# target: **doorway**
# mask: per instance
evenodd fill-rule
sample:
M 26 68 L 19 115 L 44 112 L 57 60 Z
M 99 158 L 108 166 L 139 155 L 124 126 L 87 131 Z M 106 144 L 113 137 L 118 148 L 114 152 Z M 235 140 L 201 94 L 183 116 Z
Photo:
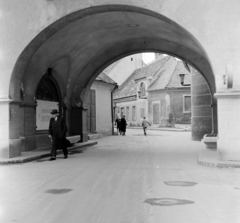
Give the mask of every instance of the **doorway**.
M 89 95 L 88 93 L 87 106 L 88 109 L 87 114 L 87 131 L 90 133 L 96 133 L 96 91 L 94 90 L 90 90 Z

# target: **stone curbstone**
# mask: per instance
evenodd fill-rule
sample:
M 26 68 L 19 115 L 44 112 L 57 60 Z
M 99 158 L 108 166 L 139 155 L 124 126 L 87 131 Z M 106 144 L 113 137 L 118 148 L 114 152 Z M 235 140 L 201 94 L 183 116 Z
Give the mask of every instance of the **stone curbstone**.
M 49 151 L 48 153 L 43 154 L 30 157 L 26 158 L 19 158 L 18 160 L 14 160 L 0 161 L 0 165 L 16 164 L 20 164 L 30 162 L 34 160 L 40 159 L 43 158 L 50 157 Z M 68 148 L 69 153 L 70 152 L 72 151 L 81 149 L 81 151 L 83 151 L 87 148 L 86 147 L 92 146 L 97 144 L 97 142 L 93 142 L 86 144 L 83 145 L 79 144 L 81 145 L 76 145 L 72 147 Z M 58 151 L 57 154 L 57 155 L 62 154 L 62 151 Z
M 208 167 L 217 168 L 240 168 L 240 164 L 228 163 L 216 163 L 212 162 L 202 161 L 199 159 L 198 158 L 197 163 L 200 165 Z

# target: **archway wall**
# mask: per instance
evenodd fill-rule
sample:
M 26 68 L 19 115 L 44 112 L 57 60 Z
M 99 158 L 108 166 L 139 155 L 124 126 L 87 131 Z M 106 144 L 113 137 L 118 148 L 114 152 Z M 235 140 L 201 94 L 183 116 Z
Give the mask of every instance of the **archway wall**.
M 187 60 L 191 64 L 200 69 L 205 76 L 209 84 L 212 91 L 215 91 L 215 85 L 211 67 L 206 54 L 202 47 L 194 37 L 184 29 L 175 23 L 165 17 L 148 10 L 127 6 L 112 5 L 110 6 L 96 7 L 73 13 L 59 20 L 48 27 L 35 38 L 24 50 L 18 59 L 11 78 L 10 97 L 15 100 L 18 100 L 18 90 L 21 80 L 25 88 L 26 96 L 25 100 L 29 101 L 33 101 L 34 92 L 33 88 L 37 86 L 43 72 L 56 61 L 66 56 L 71 62 L 70 73 L 71 85 L 75 84 L 76 75 L 80 77 L 81 81 L 80 85 L 85 86 L 88 81 L 88 76 L 93 73 L 89 71 L 87 77 L 83 72 L 90 67 L 97 68 L 95 64 L 103 59 L 107 62 L 120 55 L 130 54 L 131 52 L 145 50 L 160 50 Z M 136 28 L 128 26 L 136 23 L 139 27 Z M 113 49 L 117 52 L 116 56 L 112 54 Z M 101 39 L 101 44 L 98 43 Z
M 135 0 L 114 1 L 110 0 L 86 1 L 71 0 L 67 1 L 44 0 L 34 1 L 2 0 L 0 4 L 1 12 L 1 20 L 0 27 L 6 35 L 1 35 L 0 58 L 0 71 L 2 75 L 0 85 L 0 109 L 5 116 L 0 117 L 0 129 L 7 129 L 6 134 L 2 134 L 0 138 L 4 148 L 10 138 L 13 146 L 15 138 L 19 144 L 18 121 L 18 104 L 20 100 L 20 89 L 23 85 L 26 96 L 25 100 L 30 107 L 34 100 L 34 93 L 38 83 L 45 70 L 59 61 L 63 62 L 62 58 L 68 58 L 69 66 L 62 79 L 64 83 L 64 98 L 73 105 L 79 102 L 77 97 L 83 98 L 84 94 L 79 96 L 79 92 L 88 88 L 100 71 L 112 62 L 131 53 L 147 50 L 162 51 L 184 59 L 200 71 L 205 78 L 210 88 L 212 95 L 216 90 L 214 75 L 222 75 L 225 71 L 226 64 L 236 64 L 240 54 L 240 44 L 238 40 L 239 30 L 235 28 L 240 26 L 238 18 L 239 1 L 234 0 L 230 3 L 226 0 L 214 0 L 210 3 L 206 0 L 182 0 L 178 1 L 172 0 L 164 1 L 154 0 L 150 1 L 146 0 L 141 1 Z M 136 21 L 139 25 L 138 33 L 133 27 L 129 29 L 128 24 L 134 24 Z M 120 16 L 116 16 L 117 11 L 113 6 L 117 6 L 122 4 Z M 104 30 L 99 29 L 98 21 L 102 21 L 100 25 L 105 24 Z M 96 9 L 92 6 L 106 5 Z M 89 36 L 91 30 L 97 35 Z M 229 33 L 231 33 L 231 41 L 229 41 Z M 112 11 L 111 17 L 107 13 Z M 89 41 L 93 45 L 86 45 Z M 114 15 L 116 19 L 111 21 Z M 151 23 L 147 23 L 149 18 Z M 109 31 L 107 36 L 105 31 Z M 126 34 L 126 38 L 121 34 Z M 101 45 L 97 43 L 101 40 Z M 122 24 L 125 26 L 117 26 Z M 152 28 L 150 32 L 148 28 Z M 84 11 L 78 10 L 87 9 Z M 61 39 L 62 41 L 55 41 Z
M 240 30 L 235 27 L 240 27 L 240 22 L 238 18 L 240 5 L 239 0 L 232 0 L 231 3 L 226 0 L 216 0 L 210 1 L 204 0 L 200 1 L 196 0 L 182 0 L 178 1 L 172 0 L 164 1 L 154 0 L 150 2 L 147 0 L 137 1 L 139 0 L 128 0 L 122 1 L 116 0 L 80 1 L 76 0 L 60 1 L 45 1 L 47 0 L 32 1 L 22 0 L 24 1 L 13 0 L 10 4 L 8 0 L 4 0 L 0 2 L 1 14 L 1 20 L 4 20 L 1 24 L 1 30 L 4 30 L 7 35 L 1 36 L 1 71 L 4 75 L 0 84 L 0 98 L 8 98 L 9 83 L 13 67 L 18 57 L 23 50 L 34 37 L 52 23 L 65 16 L 73 12 L 86 8 L 99 5 L 116 4 L 121 4 L 146 8 L 166 16 L 179 24 L 195 36 L 207 52 L 211 62 L 215 75 L 222 75 L 225 71 L 226 64 L 237 64 L 240 53 L 240 44 L 238 40 Z

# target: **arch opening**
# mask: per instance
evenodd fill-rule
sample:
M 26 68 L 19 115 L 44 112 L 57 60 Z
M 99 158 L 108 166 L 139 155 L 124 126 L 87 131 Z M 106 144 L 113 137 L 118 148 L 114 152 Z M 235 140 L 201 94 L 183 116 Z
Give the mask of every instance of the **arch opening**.
M 103 5 L 84 9 L 70 14 L 60 19 L 45 29 L 35 37 L 23 51 L 16 62 L 11 78 L 9 90 L 9 97 L 14 101 L 19 101 L 23 98 L 21 94 L 21 87 L 23 84 L 24 92 L 24 103 L 30 104 L 35 103 L 35 92 L 45 70 L 56 66 L 59 72 L 56 73 L 55 78 L 60 87 L 61 95 L 64 105 L 70 110 L 67 115 L 70 124 L 73 117 L 81 119 L 79 126 L 73 128 L 75 133 L 83 134 L 86 115 L 86 98 L 91 85 L 98 75 L 108 66 L 112 63 L 124 57 L 135 53 L 151 51 L 165 53 L 184 60 L 199 71 L 206 81 L 213 96 L 216 90 L 214 77 L 210 62 L 206 53 L 200 43 L 185 29 L 164 16 L 149 10 L 137 7 L 125 5 Z M 74 109 L 80 112 L 80 117 L 76 116 Z M 82 135 L 82 139 L 87 137 Z

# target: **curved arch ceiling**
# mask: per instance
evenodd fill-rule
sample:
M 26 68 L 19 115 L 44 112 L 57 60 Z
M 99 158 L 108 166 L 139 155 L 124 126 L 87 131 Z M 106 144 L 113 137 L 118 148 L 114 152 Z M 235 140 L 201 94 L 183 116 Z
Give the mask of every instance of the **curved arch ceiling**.
M 215 82 L 210 63 L 204 50 L 194 37 L 181 27 L 165 17 L 148 10 L 130 6 L 125 6 L 113 5 L 95 7 L 79 11 L 64 17 L 47 28 L 34 39 L 20 56 L 14 70 L 11 81 L 10 94 L 11 98 L 16 98 L 14 87 L 16 84 L 15 79 L 22 80 L 25 88 L 26 101 L 32 101 L 35 95 L 35 89 L 45 70 L 61 58 L 68 58 L 69 63 L 69 72 L 62 78 L 66 84 L 67 94 L 71 99 L 73 93 L 75 99 L 81 90 L 91 84 L 99 73 L 108 65 L 117 60 L 132 53 L 152 51 L 162 52 L 179 57 L 185 60 L 200 71 L 207 81 L 212 92 L 215 92 Z

